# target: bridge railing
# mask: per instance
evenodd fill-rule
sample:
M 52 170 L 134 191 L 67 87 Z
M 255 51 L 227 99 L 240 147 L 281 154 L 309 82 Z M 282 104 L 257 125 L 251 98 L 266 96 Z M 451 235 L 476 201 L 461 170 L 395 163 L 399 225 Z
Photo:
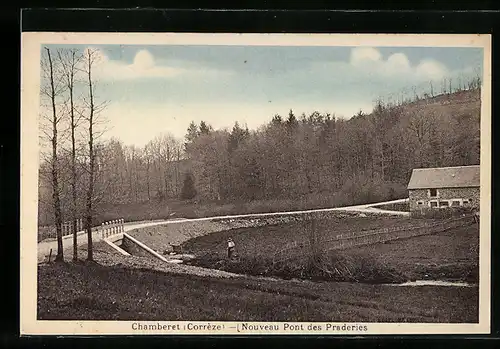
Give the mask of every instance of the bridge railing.
M 102 223 L 98 230 L 98 232 L 103 239 L 107 238 L 113 235 L 119 234 L 124 232 L 124 219 L 116 219 L 118 220 L 113 220 L 105 222 Z

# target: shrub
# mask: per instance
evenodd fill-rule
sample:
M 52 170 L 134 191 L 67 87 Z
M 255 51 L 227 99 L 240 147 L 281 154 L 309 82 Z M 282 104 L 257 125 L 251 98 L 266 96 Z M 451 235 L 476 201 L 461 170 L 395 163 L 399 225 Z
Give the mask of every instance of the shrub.
M 460 217 L 464 215 L 470 215 L 474 213 L 474 209 L 467 207 L 450 207 L 446 208 L 442 208 L 438 209 L 432 208 L 424 208 L 417 210 L 411 212 L 411 216 L 415 218 L 427 218 L 438 219 L 449 218 Z

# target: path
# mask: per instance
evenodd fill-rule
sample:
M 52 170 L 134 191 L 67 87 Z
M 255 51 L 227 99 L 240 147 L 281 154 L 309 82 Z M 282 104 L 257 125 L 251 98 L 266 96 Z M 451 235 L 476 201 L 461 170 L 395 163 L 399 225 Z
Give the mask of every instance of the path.
M 280 212 L 247 214 L 219 216 L 199 218 L 189 219 L 175 219 L 151 221 L 133 222 L 124 223 L 124 231 L 126 232 L 134 229 L 154 226 L 159 225 L 211 220 L 218 219 L 230 219 L 252 217 L 264 217 L 302 214 L 307 213 L 341 211 L 349 212 L 385 214 L 405 216 L 409 216 L 409 212 L 392 211 L 380 209 L 373 206 L 397 203 L 402 203 L 408 201 L 408 199 L 400 199 L 390 201 L 367 204 L 342 207 L 319 209 Z M 57 240 L 38 242 L 38 261 L 41 262 L 49 255 L 51 248 L 54 257 L 57 250 Z M 80 245 L 87 243 L 87 236 L 84 231 L 77 233 L 77 244 Z M 73 235 L 63 236 L 63 247 L 67 248 L 72 246 Z M 94 241 L 101 240 L 97 233 L 94 237 Z

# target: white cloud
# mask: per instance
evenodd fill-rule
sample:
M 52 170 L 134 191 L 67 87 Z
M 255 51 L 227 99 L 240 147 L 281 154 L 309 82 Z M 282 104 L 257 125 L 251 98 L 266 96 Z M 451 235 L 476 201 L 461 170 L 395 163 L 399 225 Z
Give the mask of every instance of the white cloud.
M 94 69 L 94 75 L 100 80 L 112 81 L 115 80 L 127 80 L 145 78 L 171 78 L 181 76 L 206 76 L 222 74 L 228 74 L 225 72 L 212 70 L 201 67 L 194 69 L 192 68 L 188 69 L 180 67 L 175 67 L 164 64 L 158 64 L 155 60 L 154 56 L 147 50 L 141 50 L 136 53 L 132 63 L 128 64 L 121 61 L 111 60 L 107 57 L 105 53 L 98 49 L 95 49 L 96 59 Z
M 385 60 L 378 49 L 369 47 L 359 47 L 351 50 L 349 65 L 356 68 L 369 75 L 378 75 L 386 77 L 399 77 L 412 80 L 438 80 L 450 74 L 446 66 L 439 62 L 431 59 L 423 60 L 416 65 L 412 66 L 407 56 L 403 53 L 394 53 Z
M 430 78 L 440 79 L 450 74 L 450 73 L 444 65 L 437 61 L 433 60 L 423 60 L 416 66 L 415 70 L 418 75 Z
M 352 49 L 351 52 L 350 63 L 356 66 L 368 62 L 377 62 L 382 59 L 382 55 L 377 49 L 369 47 L 357 47 L 359 48 Z
M 410 62 L 409 61 L 405 54 L 401 53 L 395 53 L 390 56 L 387 60 L 387 65 L 392 68 L 395 68 L 396 71 L 403 72 L 407 72 L 411 70 Z

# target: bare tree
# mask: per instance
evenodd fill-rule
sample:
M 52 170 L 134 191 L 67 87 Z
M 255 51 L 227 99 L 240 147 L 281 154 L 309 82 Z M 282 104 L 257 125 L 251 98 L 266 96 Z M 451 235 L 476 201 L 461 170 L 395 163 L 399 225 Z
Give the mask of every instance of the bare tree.
M 75 86 L 75 80 L 79 63 L 82 58 L 77 49 L 70 49 L 72 50 L 62 52 L 58 51 L 59 60 L 61 64 L 66 87 L 69 95 L 69 110 L 71 138 L 71 202 L 71 214 L 73 237 L 73 260 L 77 261 L 78 257 L 77 244 L 77 180 L 76 155 L 76 129 L 80 120 L 75 114 L 74 90 Z
M 95 87 L 92 73 L 99 56 L 97 50 L 91 49 L 86 49 L 84 55 L 84 72 L 86 76 L 88 91 L 88 99 L 86 105 L 88 110 L 88 114 L 85 118 L 87 122 L 88 128 L 88 183 L 86 195 L 85 222 L 85 229 L 87 233 L 87 261 L 93 261 L 93 246 L 92 233 L 93 213 L 95 197 L 96 165 L 96 141 L 103 132 L 98 131 L 97 126 L 99 125 L 98 118 L 99 113 L 105 108 L 105 103 L 98 105 L 95 100 Z
M 56 231 L 57 241 L 57 253 L 55 261 L 64 261 L 62 235 L 62 218 L 60 196 L 59 171 L 58 166 L 58 125 L 61 121 L 61 117 L 58 113 L 57 109 L 58 103 L 57 98 L 62 93 L 63 89 L 57 76 L 55 66 L 50 49 L 45 47 L 46 56 L 42 63 L 42 69 L 44 76 L 44 81 L 47 83 L 42 85 L 42 94 L 49 98 L 50 102 L 51 115 L 50 119 L 51 127 L 51 133 L 49 137 L 51 144 L 52 155 L 50 160 L 51 166 L 52 196 L 52 202 L 54 213 L 54 223 Z

